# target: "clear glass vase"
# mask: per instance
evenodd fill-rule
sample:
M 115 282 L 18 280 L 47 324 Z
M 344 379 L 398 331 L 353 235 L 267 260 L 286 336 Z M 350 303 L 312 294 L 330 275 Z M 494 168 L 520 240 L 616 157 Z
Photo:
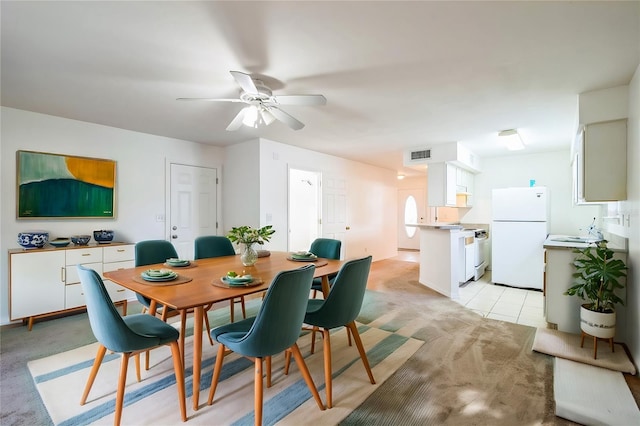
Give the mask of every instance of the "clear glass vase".
M 241 261 L 244 266 L 253 266 L 256 262 L 258 258 L 258 253 L 253 247 L 253 243 L 244 244 L 244 248 L 241 254 Z

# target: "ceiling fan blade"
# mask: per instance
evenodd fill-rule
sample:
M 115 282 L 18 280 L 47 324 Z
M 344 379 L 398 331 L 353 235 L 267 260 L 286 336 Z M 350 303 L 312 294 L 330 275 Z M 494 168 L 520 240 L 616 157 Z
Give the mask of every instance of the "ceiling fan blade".
M 273 96 L 273 98 L 278 104 L 283 105 L 301 105 L 305 106 L 310 105 L 326 105 L 327 99 L 322 95 L 280 95 L 278 96 Z
M 267 109 L 276 119 L 286 124 L 294 130 L 298 130 L 302 129 L 305 125 L 304 124 L 287 113 L 281 110 L 276 107 L 271 107 Z
M 227 127 L 226 130 L 229 131 L 236 131 L 242 126 L 244 117 L 249 107 L 244 107 L 244 108 L 239 111 L 239 112 Z
M 230 72 L 236 81 L 243 91 L 250 94 L 255 94 L 259 92 L 253 80 L 249 74 L 244 73 L 237 71 L 230 71 Z
M 240 102 L 244 102 L 240 99 L 228 99 L 208 98 L 177 98 L 178 101 L 198 101 L 219 102 L 233 102 L 235 103 Z

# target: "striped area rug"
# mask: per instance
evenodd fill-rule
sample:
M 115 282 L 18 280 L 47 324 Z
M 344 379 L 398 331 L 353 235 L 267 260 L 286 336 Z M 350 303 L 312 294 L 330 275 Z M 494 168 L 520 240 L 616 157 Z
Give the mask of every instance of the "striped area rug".
M 371 386 L 355 346 L 348 346 L 344 328 L 332 333 L 333 394 L 334 408 L 320 412 L 294 362 L 288 376 L 283 375 L 283 355 L 273 358 L 272 387 L 264 390 L 263 424 L 280 424 L 289 425 L 310 424 L 329 425 L 338 423 L 353 411 L 406 361 L 424 342 L 411 338 L 410 329 L 403 332 L 395 327 L 386 327 L 382 318 L 367 325 L 358 325 L 377 384 Z M 85 405 L 80 407 L 79 403 L 98 345 L 92 344 L 77 349 L 30 362 L 28 366 L 40 395 L 54 424 L 65 425 L 112 424 L 120 359 L 119 355 L 107 354 Z M 235 354 L 226 356 L 214 403 L 210 406 L 206 404 L 217 347 L 209 345 L 206 335 L 203 341 L 203 359 L 199 410 L 193 412 L 191 399 L 192 379 L 191 337 L 186 338 L 186 380 L 188 425 L 235 425 L 254 424 L 253 404 L 254 400 L 253 362 Z M 122 425 L 171 425 L 181 423 L 170 351 L 167 347 L 151 351 L 151 370 L 142 372 L 142 382 L 136 382 L 134 362 L 129 366 Z M 326 401 L 324 390 L 322 342 L 318 339 L 315 353 L 310 355 L 310 335 L 302 335 L 298 343 L 323 401 Z

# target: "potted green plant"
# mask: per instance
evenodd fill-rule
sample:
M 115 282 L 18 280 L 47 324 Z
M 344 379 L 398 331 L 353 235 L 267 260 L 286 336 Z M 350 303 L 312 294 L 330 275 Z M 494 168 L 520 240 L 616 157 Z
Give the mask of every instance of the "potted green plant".
M 256 251 L 253 247 L 254 244 L 258 244 L 263 245 L 265 241 L 269 241 L 271 237 L 275 232 L 270 225 L 255 229 L 249 226 L 232 227 L 231 231 L 227 234 L 227 238 L 234 243 L 245 244 L 241 254 L 241 260 L 244 266 L 252 266 L 257 261 L 258 255 Z
M 573 263 L 576 269 L 573 275 L 573 285 L 564 294 L 578 296 L 586 302 L 582 304 L 580 318 L 583 337 L 585 333 L 596 338 L 610 339 L 611 343 L 615 333 L 616 316 L 615 311 L 615 304 L 624 304 L 622 299 L 615 292 L 624 288 L 627 267 L 623 260 L 614 258 L 614 251 L 607 247 L 607 240 L 602 240 L 594 246 L 573 250 L 577 255 Z

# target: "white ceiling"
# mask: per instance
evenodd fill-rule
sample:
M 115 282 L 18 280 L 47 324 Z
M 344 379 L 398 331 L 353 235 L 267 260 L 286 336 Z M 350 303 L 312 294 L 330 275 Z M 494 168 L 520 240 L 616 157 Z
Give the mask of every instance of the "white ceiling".
M 6 106 L 152 134 L 222 146 L 261 137 L 400 171 L 404 149 L 458 141 L 481 157 L 507 154 L 495 136 L 499 130 L 518 128 L 531 152 L 568 148 L 576 127 L 578 93 L 628 84 L 640 61 L 640 2 L 392 2 L 186 2 L 118 1 L 110 2 L 1 2 L 1 102 Z M 295 132 L 278 121 L 265 128 L 227 132 L 225 128 L 241 108 L 241 103 L 177 102 L 178 97 L 236 97 L 239 90 L 229 70 L 257 73 L 277 94 L 325 94 L 327 106 L 282 108 L 307 125 Z

